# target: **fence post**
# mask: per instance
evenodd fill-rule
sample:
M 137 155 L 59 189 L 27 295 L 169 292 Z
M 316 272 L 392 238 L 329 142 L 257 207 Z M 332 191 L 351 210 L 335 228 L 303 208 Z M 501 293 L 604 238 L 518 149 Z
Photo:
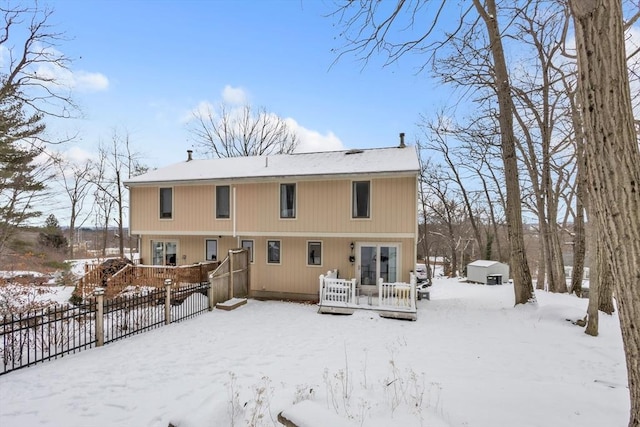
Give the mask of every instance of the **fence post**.
M 170 279 L 165 279 L 164 282 L 166 294 L 165 292 L 165 325 L 170 325 L 171 321 L 171 288 L 172 280 Z
M 229 250 L 229 276 L 228 295 L 228 299 L 232 299 L 233 298 L 234 288 L 234 265 L 233 260 L 234 256 L 232 250 Z
M 95 326 L 96 346 L 100 347 L 104 345 L 104 288 L 96 288 L 94 292 L 96 299 L 96 317 Z
M 208 278 L 209 287 L 207 291 L 208 303 L 208 310 L 211 311 L 214 309 L 214 293 L 213 284 L 210 278 Z

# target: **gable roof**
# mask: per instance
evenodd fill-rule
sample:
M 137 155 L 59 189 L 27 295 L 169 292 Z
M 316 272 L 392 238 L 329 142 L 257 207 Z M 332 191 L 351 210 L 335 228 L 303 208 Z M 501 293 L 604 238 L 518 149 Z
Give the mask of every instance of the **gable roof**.
M 476 260 L 476 261 L 469 263 L 468 266 L 488 267 L 492 266 L 496 264 L 503 264 L 499 262 L 492 260 Z
M 404 148 L 385 148 L 286 154 L 260 156 L 204 159 L 185 161 L 157 169 L 125 181 L 125 185 L 171 182 L 200 181 L 248 178 L 292 177 L 362 174 L 383 173 L 417 173 L 419 169 L 418 155 L 414 147 L 409 146 Z

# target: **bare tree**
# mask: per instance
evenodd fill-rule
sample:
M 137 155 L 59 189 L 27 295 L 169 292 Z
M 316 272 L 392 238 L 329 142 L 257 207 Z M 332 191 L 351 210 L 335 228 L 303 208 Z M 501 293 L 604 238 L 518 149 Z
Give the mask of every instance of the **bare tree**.
M 64 34 L 53 29 L 49 22 L 53 13 L 50 8 L 41 8 L 37 2 L 34 6 L 0 6 L 0 12 L 3 18 L 0 28 L 0 46 L 6 50 L 7 61 L 2 66 L 1 76 L 0 98 L 10 97 L 18 100 L 27 106 L 32 112 L 40 115 L 66 118 L 71 116 L 77 111 L 77 107 L 70 97 L 70 88 L 64 86 L 59 78 L 60 72 L 68 70 L 70 60 L 55 47 L 64 40 Z
M 621 0 L 569 0 L 576 32 L 579 77 L 578 82 L 586 141 L 585 153 L 590 208 L 601 232 L 601 245 L 614 281 L 627 366 L 631 407 L 629 423 L 630 427 L 640 426 L 640 330 L 636 325 L 640 315 L 640 276 L 637 269 L 640 264 L 640 167 L 640 149 L 635 128 L 625 50 L 624 27 Z
M 41 214 L 33 208 L 37 200 L 46 196 L 47 184 L 51 177 L 51 162 L 46 157 L 40 156 L 44 150 L 44 117 L 67 117 L 75 108 L 66 89 L 62 86 L 54 73 L 45 73 L 45 69 L 65 69 L 68 63 L 67 59 L 52 47 L 61 39 L 61 34 L 52 31 L 48 23 L 52 12 L 37 6 L 15 6 L 4 4 L 0 6 L 0 50 L 4 53 L 0 68 L 0 253 L 16 230 L 27 221 Z
M 145 172 L 147 168 L 140 163 L 140 155 L 132 150 L 129 132 L 125 131 L 123 135 L 114 129 L 109 146 L 101 144 L 99 150 L 99 161 L 91 182 L 96 186 L 95 200 L 98 208 L 97 217 L 103 229 L 103 252 L 106 248 L 108 231 L 111 220 L 112 209 L 116 210 L 116 217 L 114 221 L 118 229 L 119 257 L 124 258 L 124 211 L 127 206 L 126 192 L 123 185 L 124 180 Z
M 81 227 L 91 214 L 90 212 L 81 220 L 85 206 L 85 202 L 90 194 L 92 184 L 91 179 L 94 165 L 89 159 L 82 163 L 77 163 L 66 161 L 58 156 L 54 161 L 57 167 L 62 186 L 69 200 L 70 213 L 69 226 L 69 236 L 68 238 L 70 245 L 69 255 L 72 260 L 74 256 L 75 235 L 77 227 Z
M 190 126 L 190 131 L 194 137 L 196 146 L 203 154 L 214 157 L 230 157 L 264 155 L 290 153 L 294 151 L 298 144 L 298 137 L 282 118 L 272 113 L 267 112 L 266 108 L 259 108 L 256 112 L 250 104 L 239 108 L 234 108 L 221 103 L 215 111 L 208 106 L 204 109 L 194 113 L 194 123 Z
M 470 7 L 467 2 L 460 11 L 459 23 L 441 39 L 433 36 L 442 12 L 448 3 L 444 1 L 424 1 L 414 2 L 399 1 L 389 9 L 381 2 L 347 2 L 334 13 L 346 29 L 342 33 L 348 44 L 341 54 L 356 53 L 367 61 L 376 53 L 381 51 L 387 54 L 387 63 L 393 62 L 409 51 L 428 53 L 431 60 L 436 51 L 459 34 L 463 37 L 480 34 L 476 31 L 478 25 L 484 24 L 488 42 L 483 48 L 483 55 L 490 60 L 490 73 L 476 77 L 490 83 L 493 89 L 498 108 L 497 116 L 500 129 L 502 157 L 506 182 L 507 223 L 510 246 L 510 265 L 514 281 L 515 303 L 522 304 L 535 300 L 532 282 L 525 250 L 517 158 L 513 120 L 513 106 L 510 81 L 501 40 L 502 35 L 498 23 L 498 11 L 494 0 L 486 0 L 484 5 L 478 0 L 474 0 Z M 402 31 L 415 28 L 425 28 L 420 34 L 408 34 Z M 398 35 L 407 34 L 406 39 L 397 42 Z M 404 12 L 408 16 L 407 21 L 401 23 Z M 472 11 L 477 13 L 476 17 L 472 16 Z

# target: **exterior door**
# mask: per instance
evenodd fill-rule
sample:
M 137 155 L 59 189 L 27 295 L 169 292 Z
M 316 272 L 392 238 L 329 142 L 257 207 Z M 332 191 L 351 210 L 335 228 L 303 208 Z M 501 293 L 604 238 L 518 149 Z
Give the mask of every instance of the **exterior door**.
M 152 259 L 153 265 L 171 265 L 175 266 L 177 263 L 177 242 L 173 241 L 151 241 L 152 251 Z
M 358 243 L 356 252 L 357 276 L 360 285 L 376 285 L 377 279 L 381 277 L 384 282 L 395 282 L 398 280 L 399 248 L 399 244 L 381 243 Z

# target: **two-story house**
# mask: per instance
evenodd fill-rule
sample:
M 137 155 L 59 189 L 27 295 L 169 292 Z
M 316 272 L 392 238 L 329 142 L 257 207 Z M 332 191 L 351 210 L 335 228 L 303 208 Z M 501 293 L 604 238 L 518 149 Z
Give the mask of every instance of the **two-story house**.
M 130 232 L 140 236 L 141 263 L 153 265 L 180 265 L 215 259 L 222 260 L 230 248 L 249 248 L 251 261 L 251 297 L 316 300 L 318 276 L 336 268 L 342 278 L 357 278 L 359 286 L 374 285 L 379 276 L 386 282 L 409 281 L 409 273 L 415 267 L 417 234 L 417 197 L 419 164 L 415 147 L 400 147 L 373 149 L 214 159 L 191 159 L 191 152 L 185 161 L 151 171 L 125 182 L 130 192 Z

